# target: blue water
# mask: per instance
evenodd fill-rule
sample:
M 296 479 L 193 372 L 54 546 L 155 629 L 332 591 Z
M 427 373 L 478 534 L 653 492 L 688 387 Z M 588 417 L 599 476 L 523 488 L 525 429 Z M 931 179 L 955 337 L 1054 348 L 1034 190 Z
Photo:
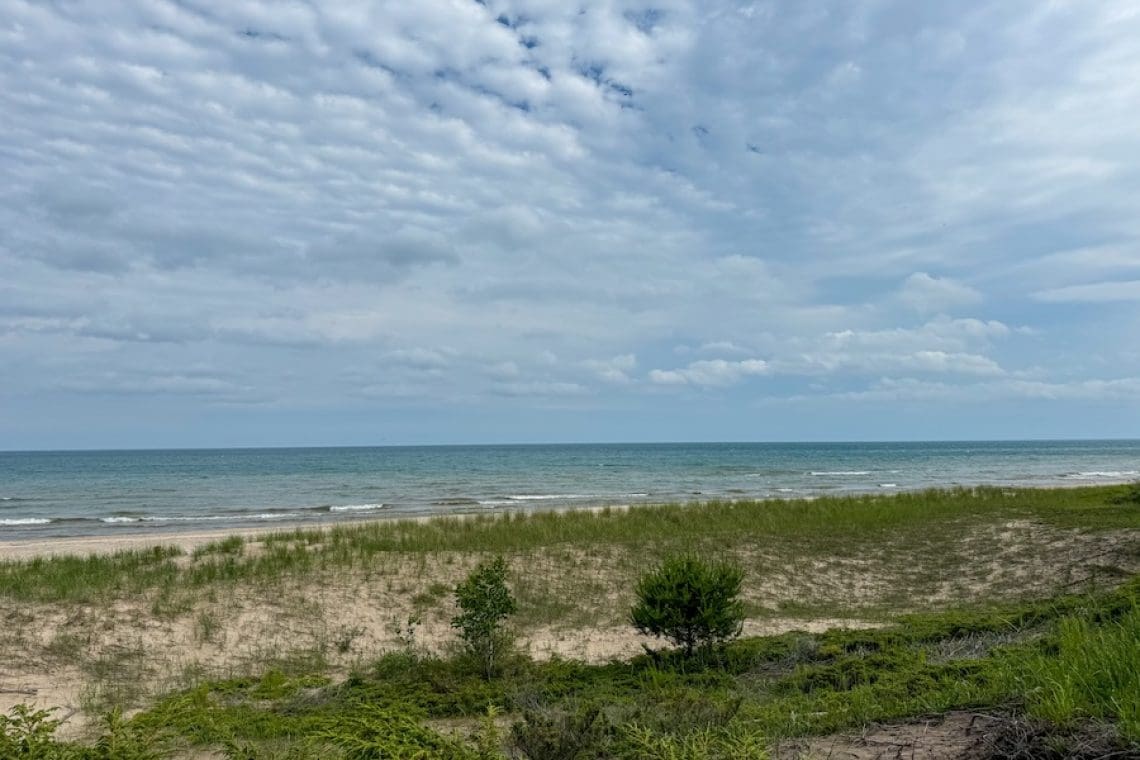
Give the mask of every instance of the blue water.
M 542 509 L 731 498 L 783 498 L 842 493 L 862 493 L 976 484 L 1033 485 L 1121 482 L 1140 479 L 1140 441 L 1060 441 L 1040 442 L 642 444 L 49 452 L 0 452 L 0 540 L 168 530 L 322 523 L 379 517 Z

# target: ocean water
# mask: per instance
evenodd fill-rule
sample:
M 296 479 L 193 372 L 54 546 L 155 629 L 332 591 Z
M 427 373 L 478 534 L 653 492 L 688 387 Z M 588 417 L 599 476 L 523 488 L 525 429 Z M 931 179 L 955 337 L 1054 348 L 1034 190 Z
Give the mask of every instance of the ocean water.
M 824 494 L 883 492 L 963 485 L 1041 485 L 1122 482 L 1140 479 L 1140 441 L 1037 441 L 1029 442 L 629 444 L 41 452 L 0 452 L 0 541 L 169 530 L 325 523 L 383 516 L 412 516 L 722 499 L 803 497 Z

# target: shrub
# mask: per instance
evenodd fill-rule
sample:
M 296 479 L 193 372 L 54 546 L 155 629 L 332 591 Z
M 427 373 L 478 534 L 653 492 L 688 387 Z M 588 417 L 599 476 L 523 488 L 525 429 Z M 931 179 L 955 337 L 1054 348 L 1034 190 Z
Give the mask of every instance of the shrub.
M 479 760 L 479 755 L 459 739 L 441 734 L 423 726 L 417 716 L 404 709 L 396 709 L 368 706 L 352 715 L 337 717 L 335 725 L 315 733 L 314 738 L 339 749 L 346 760 L 368 760 L 384 758 L 435 758 L 439 760 Z M 309 756 L 321 756 L 326 753 L 320 753 Z
M 467 651 L 479 663 L 486 678 L 491 678 L 501 654 L 509 648 L 510 640 L 503 624 L 506 618 L 517 610 L 517 605 L 506 583 L 507 564 L 501 556 L 482 563 L 455 589 L 456 602 L 461 612 L 451 620 L 452 627 L 457 629 Z
M 770 757 L 763 737 L 745 728 L 737 727 L 733 729 L 707 729 L 682 736 L 658 733 L 635 725 L 623 730 L 626 747 L 621 755 L 635 760 L 766 760 Z
M 122 718 L 121 712 L 117 709 L 103 718 L 104 729 L 94 745 L 90 746 L 58 741 L 54 736 L 62 721 L 51 717 L 53 710 L 37 710 L 25 704 L 18 704 L 6 715 L 0 713 L 0 758 L 26 758 L 30 760 L 157 760 L 165 755 L 166 741 L 162 736 L 147 733 L 134 727 Z
M 36 710 L 26 704 L 18 704 L 6 715 L 0 713 L 0 756 L 7 758 L 52 758 L 65 756 L 54 740 L 54 734 L 61 721 L 51 718 L 51 710 Z
M 534 760 L 583 760 L 587 758 L 609 756 L 605 749 L 609 742 L 612 728 L 597 703 L 579 704 L 572 701 L 563 708 L 542 708 L 525 710 L 522 720 L 513 724 L 511 731 L 512 743 L 522 756 Z
M 684 649 L 686 656 L 691 656 L 696 647 L 709 648 L 737 637 L 741 632 L 744 616 L 743 603 L 738 599 L 744 574 L 740 567 L 730 563 L 708 563 L 693 555 L 679 555 L 666 558 L 658 568 L 641 579 L 636 588 L 636 603 L 631 611 L 631 621 L 639 632 L 665 638 Z

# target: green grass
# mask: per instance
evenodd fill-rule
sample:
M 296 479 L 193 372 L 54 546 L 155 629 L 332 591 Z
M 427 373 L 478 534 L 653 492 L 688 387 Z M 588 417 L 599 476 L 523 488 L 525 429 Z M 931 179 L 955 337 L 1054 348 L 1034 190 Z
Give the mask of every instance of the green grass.
M 169 601 L 185 591 L 223 583 L 275 583 L 324 571 L 383 567 L 383 555 L 507 554 L 544 553 L 569 547 L 598 552 L 615 546 L 621 555 L 636 557 L 639 564 L 675 551 L 749 551 L 774 546 L 788 549 L 806 560 L 839 552 L 853 555 L 887 541 L 903 552 L 960 534 L 969 526 L 1013 519 L 1028 519 L 1061 528 L 1091 531 L 1140 528 L 1140 509 L 1121 498 L 1128 487 L 1094 487 L 1077 489 L 1014 489 L 992 488 L 940 490 L 882 496 L 820 498 L 812 501 L 718 502 L 585 512 L 513 514 L 467 518 L 442 518 L 426 522 L 393 521 L 337 526 L 326 531 L 300 530 L 265 536 L 260 551 L 246 551 L 246 541 L 236 535 L 203 547 L 188 556 L 173 546 L 87 557 L 47 557 L 0 563 L 0 596 L 23 602 L 91 602 L 152 592 Z
M 976 610 L 909 616 L 889 629 L 747 638 L 702 661 L 671 652 L 597 665 L 555 659 L 540 663 L 518 655 L 506 663 L 500 676 L 487 681 L 466 658 L 421 657 L 408 652 L 386 655 L 343 681 L 331 682 L 318 661 L 267 671 L 261 676 L 208 681 L 164 697 L 117 730 L 126 737 L 154 737 L 172 747 L 222 750 L 230 757 L 448 757 L 469 760 L 502 756 L 499 748 L 530 749 L 529 757 L 698 758 L 763 758 L 772 741 L 785 737 L 812 736 L 957 709 L 982 709 L 1042 719 L 1059 733 L 1092 722 L 1109 727 L 1116 752 L 1140 752 L 1140 576 L 1114 591 Z M 500 735 L 485 717 L 489 711 L 514 721 L 508 735 Z M 453 735 L 440 725 L 468 726 L 467 734 Z
M 1069 727 L 1084 720 L 1116 721 L 1122 735 L 1140 743 L 1140 610 L 1134 606 L 1117 622 L 1102 625 L 1077 617 L 1062 620 L 1047 647 L 1017 659 L 1005 675 L 1005 680 L 1025 695 L 1030 714 L 1054 724 Z
M 318 673 L 270 671 L 261 677 L 208 682 L 164 698 L 130 722 L 132 732 L 161 734 L 178 746 L 243 748 L 246 757 L 274 756 L 258 752 L 313 751 L 314 742 L 345 757 L 366 756 L 380 746 L 390 753 L 424 751 L 425 757 L 488 758 L 486 748 L 433 731 L 431 721 L 466 718 L 476 732 L 488 708 L 515 716 L 511 746 L 539 748 L 548 756 L 561 756 L 555 750 L 579 747 L 582 757 L 764 758 L 769 742 L 782 737 L 819 735 L 883 721 L 967 708 L 1006 710 L 1040 718 L 1061 729 L 1093 720 L 1112 725 L 1120 749 L 1140 752 L 1140 672 L 1136 642 L 1140 640 L 1139 578 L 1116 591 L 1092 596 L 1073 596 L 988 611 L 914 616 L 889 629 L 861 632 L 845 631 L 752 638 L 735 642 L 710 661 L 695 661 L 674 653 L 600 665 L 561 661 L 536 662 L 520 657 L 508 663 L 500 677 L 486 681 L 468 661 L 394 654 L 335 685 Z M 933 658 L 935 650 L 954 651 L 949 642 L 987 639 L 991 642 L 965 657 Z

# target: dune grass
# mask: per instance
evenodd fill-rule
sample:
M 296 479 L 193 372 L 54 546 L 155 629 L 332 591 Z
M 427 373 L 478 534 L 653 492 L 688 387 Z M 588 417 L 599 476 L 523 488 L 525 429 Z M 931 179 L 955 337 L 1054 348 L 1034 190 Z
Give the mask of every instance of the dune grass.
M 1129 757 L 1140 751 L 1138 640 L 1140 636 L 1140 577 L 1111 592 L 1069 596 L 980 612 L 968 610 L 910 617 L 886 629 L 742 639 L 701 660 L 671 652 L 597 665 L 558 660 L 537 662 L 520 655 L 509 661 L 496 678 L 485 680 L 477 664 L 460 657 L 431 657 L 411 650 L 389 654 L 337 682 L 304 667 L 272 669 L 259 676 L 203 682 L 163 698 L 129 721 L 110 721 L 124 742 L 149 737 L 145 745 L 170 751 L 211 750 L 231 758 L 339 757 L 432 757 L 461 759 L 578 757 L 715 759 L 767 757 L 772 744 L 781 738 L 811 736 L 956 709 L 970 709 L 1043 719 L 1058 732 L 1053 740 L 1064 750 L 1065 729 L 1095 721 L 1104 730 L 1108 749 Z
M 0 597 L 27 602 L 91 602 L 152 591 L 168 593 L 234 582 L 273 582 L 337 569 L 379 566 L 384 555 L 535 553 L 567 547 L 599 552 L 611 547 L 647 560 L 675 551 L 744 551 L 776 545 L 791 547 L 803 562 L 842 551 L 851 554 L 882 545 L 885 537 L 903 552 L 928 547 L 932 538 L 947 540 L 979 524 L 1025 519 L 1063 528 L 1088 531 L 1140 528 L 1140 509 L 1120 497 L 1128 493 L 1125 486 L 1074 489 L 1028 489 L 984 488 L 937 490 L 881 496 L 849 496 L 790 501 L 715 502 L 570 512 L 510 513 L 502 515 L 439 518 L 428 521 L 397 520 L 335 526 L 326 530 L 298 530 L 268 534 L 255 540 L 232 536 L 202 547 L 187 556 L 177 547 L 158 547 L 106 555 L 47 557 L 0 563 Z

